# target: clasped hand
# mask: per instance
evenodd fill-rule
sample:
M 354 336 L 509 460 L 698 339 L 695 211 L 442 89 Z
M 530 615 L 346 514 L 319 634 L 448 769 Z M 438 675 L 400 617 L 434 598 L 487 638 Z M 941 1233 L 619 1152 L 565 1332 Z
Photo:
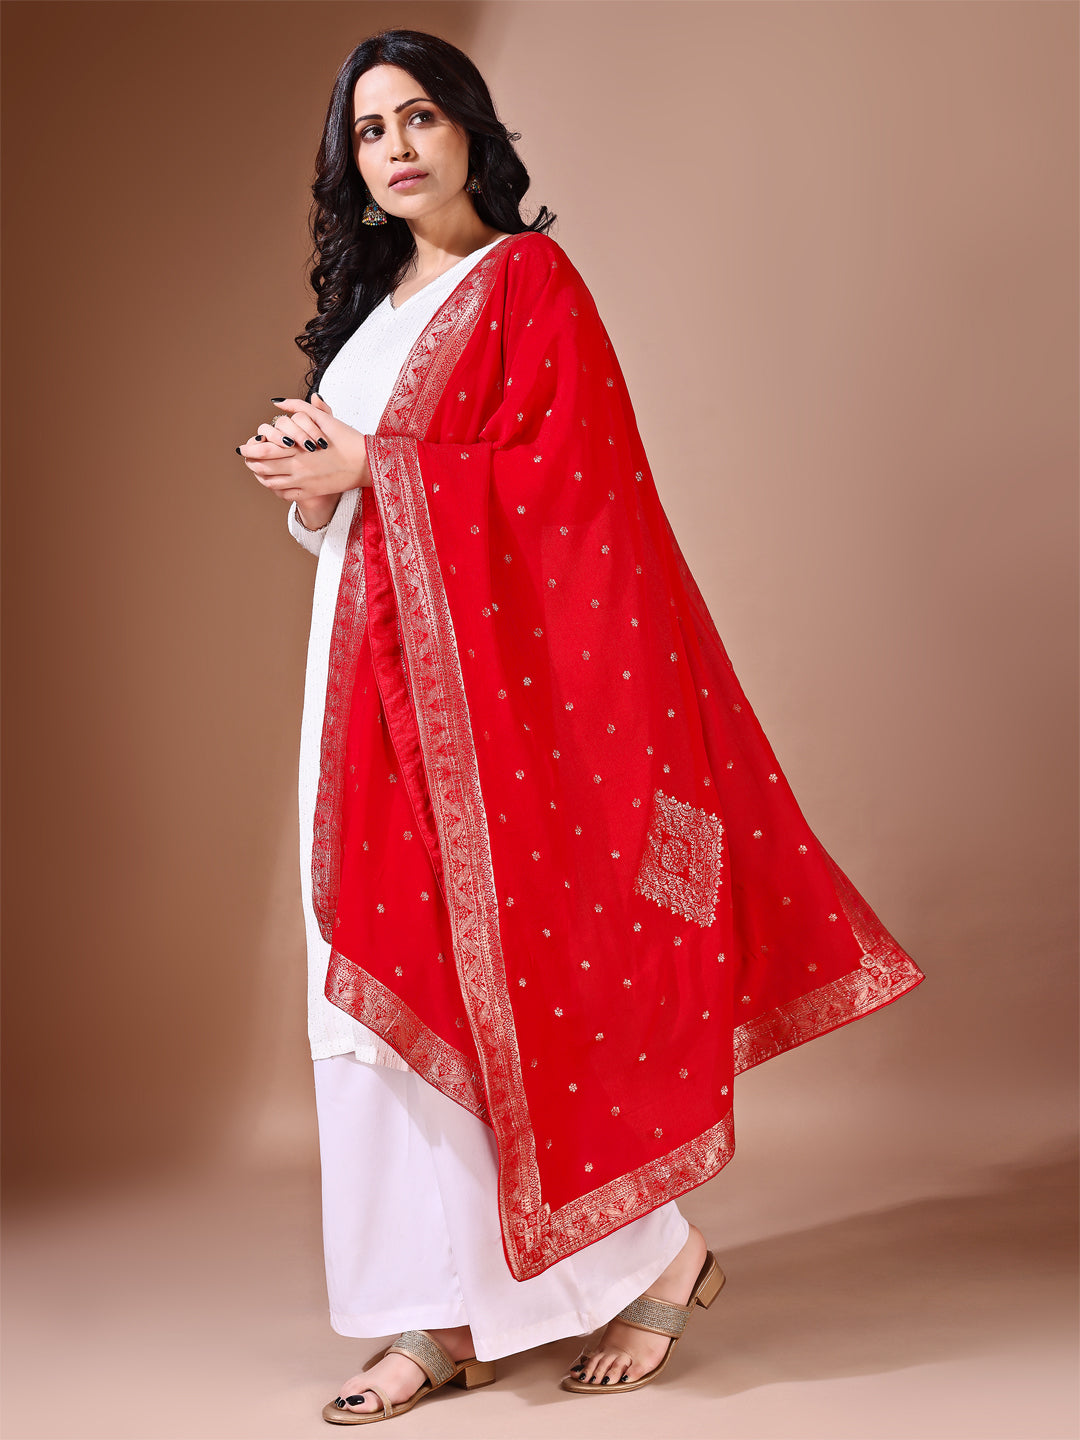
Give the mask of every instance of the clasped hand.
M 289 502 L 317 502 L 372 483 L 362 432 L 334 418 L 332 410 L 321 397 L 313 393 L 312 402 L 291 398 L 273 401 L 285 412 L 270 423 L 261 423 L 255 435 L 236 449 L 260 483 Z

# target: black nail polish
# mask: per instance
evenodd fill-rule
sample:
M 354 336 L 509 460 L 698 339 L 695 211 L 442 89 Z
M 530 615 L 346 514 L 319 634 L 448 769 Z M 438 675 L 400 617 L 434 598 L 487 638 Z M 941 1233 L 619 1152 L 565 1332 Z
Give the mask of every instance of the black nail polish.
M 338 1396 L 333 1403 L 336 1407 L 340 1408 L 344 1408 L 346 1403 L 344 1399 Z
M 283 445 L 289 446 L 293 446 L 295 443 L 291 437 L 282 435 L 281 440 Z
M 315 451 L 317 447 L 315 443 L 309 439 L 304 441 L 304 448 L 310 451 Z
M 325 438 L 320 437 L 317 443 L 319 447 L 324 448 L 328 448 L 328 443 Z
M 353 1395 L 355 1396 L 346 1397 L 346 1403 L 350 1405 L 358 1405 L 362 1403 L 363 1399 L 363 1395 Z
M 609 1383 L 610 1377 L 606 1375 L 602 1378 L 601 1383 L 602 1385 L 606 1385 Z
M 625 1374 L 620 1377 L 620 1383 L 625 1382 L 629 1379 L 628 1374 Z
M 271 397 L 271 403 L 281 403 L 286 397 Z

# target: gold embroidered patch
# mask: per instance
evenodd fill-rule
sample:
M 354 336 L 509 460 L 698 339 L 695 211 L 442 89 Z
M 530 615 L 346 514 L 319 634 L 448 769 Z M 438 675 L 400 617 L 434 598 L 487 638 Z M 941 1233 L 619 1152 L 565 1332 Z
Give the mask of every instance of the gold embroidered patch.
M 719 817 L 667 795 L 659 789 L 654 791 L 652 812 L 646 837 L 645 850 L 633 888 L 637 893 L 704 927 L 711 926 L 715 917 L 716 898 L 721 880 L 723 826 Z

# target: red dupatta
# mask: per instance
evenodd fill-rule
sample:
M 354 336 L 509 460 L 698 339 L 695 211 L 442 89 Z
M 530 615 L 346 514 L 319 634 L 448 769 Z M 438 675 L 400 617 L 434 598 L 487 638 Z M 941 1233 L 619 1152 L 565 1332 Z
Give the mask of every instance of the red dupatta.
M 420 1075 L 491 1125 L 498 1143 L 501 1228 L 510 1272 L 522 1280 L 715 1175 L 733 1155 L 732 1076 L 893 1001 L 925 978 L 812 834 L 736 676 L 659 502 L 621 370 L 588 288 L 557 242 L 529 231 L 498 242 L 457 286 L 416 341 L 367 449 L 374 483 L 359 494 L 341 580 L 331 646 L 312 865 L 315 910 L 331 952 L 325 996 L 383 1037 Z

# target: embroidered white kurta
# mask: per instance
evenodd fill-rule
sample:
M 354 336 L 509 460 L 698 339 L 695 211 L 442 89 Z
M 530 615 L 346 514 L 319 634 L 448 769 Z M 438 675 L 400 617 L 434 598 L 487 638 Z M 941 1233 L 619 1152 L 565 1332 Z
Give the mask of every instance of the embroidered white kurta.
M 331 632 L 346 543 L 359 491 L 344 492 L 328 525 L 315 532 L 301 526 L 293 504 L 288 511 L 289 531 L 317 560 L 306 668 L 298 780 L 301 886 L 307 941 L 308 975 L 308 1032 L 313 1060 L 352 1052 L 358 1060 L 406 1070 L 405 1062 L 376 1035 L 325 999 L 323 992 L 331 949 L 320 933 L 312 905 L 311 854 Z M 452 290 L 497 241 L 477 249 L 394 308 L 388 295 L 353 333 L 326 367 L 318 391 L 338 419 L 366 434 L 374 434 L 399 373 L 415 341 Z

